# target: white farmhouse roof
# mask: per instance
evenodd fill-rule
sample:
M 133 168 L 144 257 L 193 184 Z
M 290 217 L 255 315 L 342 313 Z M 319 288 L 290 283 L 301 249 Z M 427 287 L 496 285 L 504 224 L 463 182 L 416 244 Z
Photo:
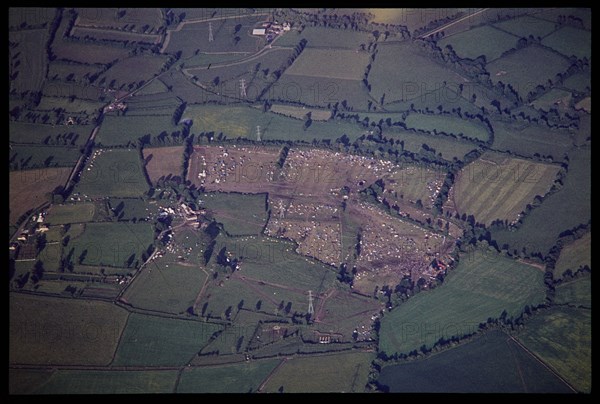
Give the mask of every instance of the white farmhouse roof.
M 253 29 L 252 34 L 253 35 L 266 35 L 266 29 Z

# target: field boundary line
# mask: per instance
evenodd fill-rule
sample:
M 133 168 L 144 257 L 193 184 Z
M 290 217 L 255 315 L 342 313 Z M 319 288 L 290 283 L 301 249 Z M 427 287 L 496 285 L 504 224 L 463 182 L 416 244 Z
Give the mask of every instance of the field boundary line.
M 286 357 L 281 360 L 281 361 L 267 376 L 261 383 L 258 388 L 256 392 L 261 393 L 265 386 L 276 373 L 290 358 Z
M 540 358 L 533 352 L 524 345 L 517 339 L 513 336 L 509 336 L 509 339 L 515 342 L 516 345 L 520 347 L 531 356 L 552 373 L 558 378 L 574 392 L 577 393 L 579 392 L 568 382 L 556 371 L 548 365 Z
M 127 317 L 124 325 L 119 335 L 118 341 L 110 361 L 109 361 L 107 366 L 110 367 L 115 360 L 116 358 L 116 354 L 121 344 L 125 330 L 127 327 L 130 318 L 132 313 L 128 311 L 127 312 Z M 121 307 L 120 306 L 113 302 L 117 307 Z
M 506 343 L 513 359 L 515 363 L 519 376 L 520 379 L 525 393 L 528 393 L 527 385 L 526 384 L 523 375 L 522 370 L 513 348 L 509 342 L 510 340 L 508 339 L 504 341 Z
M 208 272 L 207 272 L 205 268 L 202 268 L 202 270 L 206 275 L 205 281 L 204 282 L 194 302 L 193 308 L 194 312 L 197 310 L 197 307 L 200 302 L 206 288 L 209 282 L 210 276 Z M 195 265 L 194 265 L 192 266 L 197 266 Z

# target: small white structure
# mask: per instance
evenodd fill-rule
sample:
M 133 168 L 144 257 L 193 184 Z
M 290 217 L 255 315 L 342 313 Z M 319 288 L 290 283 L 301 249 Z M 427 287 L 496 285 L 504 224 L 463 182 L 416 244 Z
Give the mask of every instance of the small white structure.
M 262 28 L 264 29 L 253 29 L 252 34 L 253 35 L 258 35 L 262 36 L 266 35 L 266 29 Z

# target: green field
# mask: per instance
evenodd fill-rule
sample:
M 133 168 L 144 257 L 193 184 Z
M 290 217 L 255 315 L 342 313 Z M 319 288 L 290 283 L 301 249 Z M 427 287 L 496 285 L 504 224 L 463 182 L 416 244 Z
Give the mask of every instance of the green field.
M 591 153 L 589 149 L 581 148 L 569 152 L 570 163 L 568 173 L 564 181 L 564 186 L 557 192 L 545 199 L 541 206 L 535 209 L 525 218 L 521 227 L 515 231 L 502 230 L 492 231 L 492 237 L 501 246 L 505 243 L 509 244 L 510 248 L 521 251 L 524 246 L 528 253 L 535 252 L 547 253 L 555 243 L 560 233 L 568 229 L 572 229 L 582 223 L 587 223 L 590 218 L 591 210 L 590 198 L 591 186 Z M 548 220 L 549 216 L 553 220 Z
M 86 226 L 86 224 L 82 223 L 79 223 L 75 224 L 70 224 L 68 227 L 68 231 L 65 232 L 65 236 L 69 236 L 71 240 L 73 240 L 80 236 L 84 233 Z
M 311 119 L 314 121 L 326 121 L 330 119 L 332 114 L 330 110 L 321 109 L 313 108 L 309 108 L 283 104 L 275 104 L 270 107 L 270 111 L 276 113 L 292 117 L 298 119 L 304 119 L 307 113 L 311 112 Z
M 582 7 L 578 8 L 567 8 L 559 7 L 557 8 L 552 8 L 542 9 L 537 12 L 536 17 L 544 19 L 553 23 L 557 22 L 559 15 L 572 16 L 580 20 L 581 20 L 582 24 L 585 29 L 591 30 L 591 9 Z
M 171 70 L 169 74 L 161 76 L 160 80 L 172 89 L 173 95 L 175 94 L 186 102 L 191 103 L 205 103 L 211 100 L 218 100 L 225 101 L 224 97 L 215 95 L 203 89 L 196 84 L 192 83 L 189 76 L 180 70 Z M 235 88 L 232 83 L 230 87 L 235 94 L 239 94 L 239 81 Z
M 261 383 L 279 363 L 280 359 L 269 359 L 271 360 L 258 361 L 247 363 L 214 367 L 206 367 L 189 369 L 183 372 L 177 388 L 177 393 L 241 393 L 256 392 Z
M 167 61 L 167 57 L 163 56 L 151 56 L 146 55 L 142 56 L 135 56 L 120 60 L 104 73 L 100 76 L 99 80 L 105 80 L 108 85 L 112 88 L 125 88 L 129 89 L 128 84 L 138 84 L 143 81 L 146 81 L 158 74 Z M 136 72 L 134 77 L 131 73 L 132 70 Z
M 265 298 L 265 292 L 260 292 L 251 288 L 244 282 L 236 278 L 227 280 L 222 286 L 219 286 L 218 293 L 205 293 L 203 296 L 196 309 L 199 315 L 209 318 L 214 318 L 225 319 L 227 310 L 231 310 L 234 314 L 237 309 L 237 305 L 241 302 L 250 309 L 254 309 L 259 302 L 261 302 L 261 311 L 272 313 L 277 309 L 279 302 L 274 300 L 270 301 Z M 221 283 L 218 282 L 209 286 L 215 287 Z M 287 294 L 284 299 L 288 299 Z
M 90 160 L 82 172 L 80 182 L 75 186 L 75 191 L 80 193 L 89 197 L 105 197 L 109 196 L 120 197 L 138 197 L 149 189 L 142 171 L 141 163 L 137 150 L 131 149 L 123 149 L 107 150 L 103 149 L 100 155 L 93 160 Z
M 306 48 L 299 58 L 286 70 L 285 75 L 295 75 L 326 78 L 331 79 L 354 80 L 361 80 L 365 72 L 366 67 L 369 61 L 369 54 L 365 52 L 357 53 L 351 50 L 325 49 L 318 49 Z
M 151 263 L 146 266 L 133 284 L 127 290 L 123 297 L 134 307 L 176 314 L 180 314 L 193 305 L 198 293 L 206 279 L 207 275 L 199 266 L 186 266 L 175 263 L 170 263 L 167 268 L 163 265 Z
M 50 81 L 45 81 L 42 91 L 43 95 L 50 100 L 57 98 L 62 98 L 67 104 L 66 110 L 69 111 L 75 110 L 77 105 L 76 100 L 99 101 L 103 102 L 108 101 L 107 95 L 101 88 L 93 86 L 84 81 L 82 82 L 70 81 L 75 79 L 70 77 L 71 80 L 62 79 L 65 81 L 54 80 Z
M 573 55 L 580 59 L 585 57 L 589 59 L 591 58 L 591 31 L 588 31 L 568 26 L 564 26 L 546 37 L 542 41 L 543 45 L 550 47 L 568 57 Z
M 26 30 L 9 32 L 9 41 L 18 45 L 13 48 L 9 48 L 9 76 L 11 80 L 9 82 L 9 90 L 13 89 L 18 93 L 29 91 L 34 92 L 40 91 L 42 85 L 44 80 L 48 62 L 45 50 L 45 45 L 48 40 L 48 29 L 37 29 L 35 30 Z
M 73 269 L 73 273 L 83 276 L 89 275 L 93 276 L 112 275 L 126 275 L 131 272 L 126 268 L 117 268 L 100 266 L 96 266 L 79 264 L 75 263 Z M 120 288 L 113 284 L 93 284 L 89 286 L 94 289 L 103 289 L 114 290 L 115 287 Z
M 73 364 L 106 365 L 111 361 L 127 318 L 127 312 L 112 304 L 102 302 L 61 299 L 25 295 L 13 293 L 10 296 L 10 341 L 9 363 L 30 364 Z
M 557 304 L 567 304 L 575 306 L 582 306 L 587 308 L 591 308 L 591 295 L 592 289 L 591 280 L 591 276 L 581 276 L 577 278 L 560 284 L 556 288 L 556 294 L 554 302 Z
M 50 46 L 51 54 L 58 60 L 64 59 L 71 62 L 91 64 L 98 63 L 105 64 L 127 56 L 130 51 L 122 47 L 110 46 L 72 41 L 65 39 L 68 34 L 67 29 L 70 23 L 72 14 L 69 10 L 62 11 L 62 18 L 55 37 Z M 113 11 L 112 18 L 116 17 L 116 11 Z M 97 10 L 91 10 L 95 14 Z M 94 14 L 93 18 L 98 18 Z
M 171 93 L 167 92 L 151 94 L 143 94 L 143 91 L 148 88 L 152 88 L 157 82 L 161 86 L 166 87 L 162 81 L 155 79 L 146 87 L 145 87 L 132 98 L 128 99 L 127 106 L 126 116 L 131 117 L 135 115 L 145 115 L 145 118 L 161 115 L 168 115 L 169 118 L 172 118 L 176 109 L 181 103 L 181 101 Z
M 591 80 L 591 76 L 589 72 L 582 72 L 573 75 L 569 77 L 563 82 L 563 86 L 569 89 L 581 92 L 585 92 L 587 88 L 591 89 L 590 80 Z
M 262 237 L 229 238 L 218 236 L 209 266 L 216 266 L 216 256 L 223 247 L 232 257 L 240 259 L 240 270 L 228 279 L 219 282 L 218 293 L 205 293 L 197 309 L 202 308 L 202 316 L 223 317 L 228 308 L 235 308 L 241 302 L 245 308 L 253 311 L 259 302 L 260 312 L 274 313 L 280 316 L 291 316 L 295 310 L 301 313 L 306 312 L 306 300 L 309 289 L 316 294 L 324 292 L 334 285 L 336 273 L 323 265 L 309 260 L 295 253 L 295 248 L 290 242 Z M 286 314 L 280 307 L 282 300 L 285 306 L 290 302 L 291 312 Z
M 9 384 L 9 394 L 31 394 L 40 386 L 49 380 L 53 374 L 53 371 L 41 370 L 17 369 L 9 368 L 8 372 Z
M 263 321 L 271 317 L 261 314 L 245 310 L 238 312 L 235 316 L 234 325 L 226 328 L 216 338 L 203 349 L 203 353 L 216 352 L 221 356 L 229 356 L 244 353 L 253 336 L 259 321 Z
M 591 390 L 591 8 L 202 8 L 196 4 L 186 8 L 80 8 L 8 8 L 9 157 L 9 394 L 85 394 L 307 392 L 372 392 L 377 386 L 399 392 L 475 392 L 560 393 Z M 436 259 L 454 263 L 436 279 Z M 408 290 L 404 274 L 419 286 Z M 444 181 L 450 175 L 452 184 L 447 196 Z
M 220 329 L 218 325 L 195 321 L 171 319 L 133 313 L 130 315 L 113 362 L 112 366 L 180 366 L 186 364 L 208 341 L 214 332 Z
M 230 235 L 241 235 L 260 234 L 265 226 L 267 218 L 266 206 L 267 202 L 267 196 L 263 194 L 259 195 L 250 195 L 231 193 L 211 193 L 201 196 L 205 207 L 214 214 L 216 220 L 224 225 L 225 231 Z
M 126 49 L 119 47 L 80 43 L 76 43 L 64 41 L 59 41 L 55 40 L 53 43 L 52 48 L 58 59 L 73 61 L 75 62 L 89 64 L 104 64 L 127 57 L 130 52 Z
M 109 203 L 110 207 L 120 220 L 146 219 L 149 220 L 153 219 L 158 212 L 156 205 L 151 205 L 142 199 L 138 198 L 110 198 Z
M 493 88 L 488 87 L 474 81 L 468 81 L 463 84 L 462 93 L 460 90 L 460 83 L 456 83 L 452 88 L 457 94 L 460 93 L 459 101 L 449 97 L 453 94 L 443 98 L 444 100 L 450 98 L 447 103 L 465 102 L 471 105 L 471 108 L 475 108 L 477 110 L 465 109 L 462 105 L 458 105 L 465 111 L 468 111 L 475 115 L 480 114 L 483 108 L 487 111 L 497 111 L 497 108 L 491 104 L 494 100 L 499 101 L 502 108 L 513 103 L 507 99 L 507 98 L 496 93 Z M 493 116 L 488 118 L 491 120 Z
M 492 331 L 472 341 L 422 360 L 384 367 L 379 376 L 378 382 L 389 387 L 390 392 L 397 393 L 417 392 L 422 393 L 570 393 L 570 389 L 554 375 L 510 339 L 509 336 L 499 331 Z
M 72 36 L 80 38 L 85 38 L 86 36 L 98 40 L 118 41 L 127 43 L 131 43 L 135 42 L 139 43 L 152 44 L 160 42 L 160 36 L 156 35 L 131 32 L 93 28 L 87 28 L 79 26 L 75 26 L 72 31 Z
M 265 391 L 271 393 L 279 392 L 282 386 L 282 391 L 287 393 L 318 392 L 363 392 L 368 378 L 370 363 L 374 358 L 374 354 L 365 352 L 348 353 L 310 357 L 296 357 L 285 362 L 275 373 L 265 386 Z
M 442 285 L 431 291 L 419 293 L 384 316 L 381 322 L 380 339 L 380 349 L 387 354 L 404 353 L 419 349 L 423 345 L 430 347 L 442 337 L 449 338 L 455 335 L 459 336 L 477 331 L 479 323 L 485 323 L 488 318 L 498 318 L 505 309 L 508 317 L 519 315 L 525 305 L 535 305 L 544 301 L 543 271 L 499 255 L 478 251 L 463 256 L 457 268 L 450 273 Z
M 185 261 L 185 265 L 193 264 L 195 269 L 205 266 L 204 248 L 211 240 L 207 233 L 193 229 L 190 225 L 175 230 L 174 234 L 174 238 L 171 244 L 173 248 L 169 252 L 159 259 L 154 260 L 153 268 L 161 268 L 170 266 L 171 262 Z M 179 256 L 183 257 L 180 260 Z
M 440 115 L 418 114 L 409 114 L 405 121 L 407 128 L 423 129 L 431 131 L 436 130 L 459 136 L 461 135 L 475 140 L 479 140 L 484 142 L 488 140 L 489 135 L 485 127 L 473 121 L 452 116 Z
M 155 79 L 138 91 L 136 93 L 137 96 L 146 95 L 150 95 L 155 94 L 164 93 L 168 91 L 168 89 L 164 84 L 163 82 L 158 79 Z
M 270 87 L 265 97 L 275 102 L 296 103 L 323 108 L 329 107 L 337 103 L 357 111 L 366 111 L 368 106 L 367 100 L 370 98 L 368 92 L 362 81 L 358 80 L 330 79 L 332 78 L 300 75 L 292 75 L 284 74 L 279 80 Z
M 173 370 L 163 371 L 148 370 L 144 371 L 76 370 L 57 370 L 50 379 L 31 392 L 35 394 L 127 394 L 172 393 L 177 377 L 177 371 Z
M 490 78 L 494 84 L 500 81 L 506 84 L 511 84 L 520 96 L 524 97 L 538 85 L 545 85 L 548 79 L 554 80 L 556 74 L 565 72 L 570 64 L 567 59 L 548 50 L 537 46 L 529 46 L 487 64 L 486 69 L 490 74 Z M 534 65 L 535 69 L 530 68 Z
M 459 82 L 444 86 L 438 86 L 429 92 L 427 86 L 417 86 L 407 85 L 405 93 L 405 101 L 399 101 L 386 103 L 385 107 L 386 111 L 397 111 L 401 112 L 414 110 L 419 111 L 433 111 L 437 112 L 441 110 L 447 112 L 454 112 L 459 109 L 463 113 L 468 112 L 472 114 L 476 114 L 480 112 L 480 106 L 467 101 L 469 90 L 477 91 L 478 86 L 471 83 L 463 84 L 463 92 L 462 96 L 458 95 L 460 91 Z M 489 100 L 486 106 L 489 107 Z
M 65 80 L 69 79 L 76 82 L 83 82 L 87 83 L 90 76 L 100 72 L 103 66 L 99 65 L 77 64 L 57 61 L 52 61 L 49 65 L 47 78 L 55 80 Z
M 62 97 L 43 96 L 37 108 L 38 111 L 46 111 L 50 112 L 61 107 L 67 114 L 70 113 L 92 115 L 97 115 L 104 104 L 100 102 L 77 98 L 71 102 L 68 98 Z
M 12 145 L 9 150 L 10 154 L 9 164 L 10 168 L 14 170 L 34 168 L 55 167 L 71 167 L 75 165 L 80 155 L 79 147 L 68 147 L 33 145 Z
M 563 248 L 554 269 L 554 278 L 556 279 L 560 278 L 567 269 L 571 269 L 572 273 L 576 271 L 581 267 L 585 265 L 591 266 L 591 231 L 579 239 L 571 243 Z
M 551 22 L 528 15 L 524 15 L 519 17 L 497 23 L 493 26 L 509 32 L 520 38 L 531 36 L 543 38 L 552 32 L 556 30 L 555 25 Z
M 196 51 L 201 52 L 217 52 L 225 50 L 232 52 L 255 52 L 261 49 L 266 44 L 265 37 L 251 36 L 252 29 L 257 22 L 262 21 L 264 17 L 255 16 L 222 19 L 212 21 L 213 42 L 208 41 L 209 35 L 209 24 L 206 22 L 186 23 L 180 31 L 171 31 L 169 40 L 165 52 L 173 54 L 178 51 L 182 51 L 182 57 L 187 58 L 193 55 Z
M 199 53 L 188 58 L 184 59 L 184 66 L 187 68 L 221 64 L 236 61 L 250 56 L 252 54 L 249 52 L 232 52 L 222 53 L 216 52 L 218 53 Z
M 525 208 L 527 204 L 532 203 L 536 195 L 543 196 L 548 192 L 552 185 L 560 168 L 559 166 L 506 157 L 492 153 L 486 153 L 479 159 L 462 169 L 457 176 L 455 183 L 453 201 L 449 201 L 459 214 L 474 215 L 476 222 L 488 224 L 497 219 L 512 221 L 517 220 L 519 215 Z
M 45 271 L 57 271 L 59 270 L 61 254 L 61 248 L 60 244 L 56 243 L 57 244 L 47 244 L 43 250 L 39 253 L 36 259 L 42 260 L 44 267 Z
M 589 393 L 591 389 L 591 311 L 586 309 L 578 309 L 561 307 L 551 309 L 536 315 L 526 323 L 525 329 L 518 334 L 518 339 L 564 378 L 579 391 Z
M 53 226 L 51 225 L 46 233 L 46 238 L 48 242 L 57 242 L 62 240 L 62 233 L 61 235 L 62 230 L 62 226 Z
M 454 159 L 462 160 L 467 153 L 478 148 L 472 142 L 449 139 L 443 136 L 419 134 L 407 131 L 393 131 L 389 130 L 384 132 L 385 136 L 392 139 L 402 141 L 404 149 L 411 152 L 416 153 L 423 152 L 422 147 L 425 143 L 429 148 L 434 150 L 436 155 L 440 154 L 446 160 L 451 161 Z
M 9 23 L 8 25 L 10 29 L 14 29 L 25 28 L 33 26 L 46 26 L 51 23 L 56 13 L 55 8 L 45 8 L 41 7 L 34 10 L 26 10 L 15 7 L 11 7 L 8 11 L 8 19 Z
M 458 56 L 462 58 L 475 59 L 480 56 L 484 55 L 488 63 L 498 58 L 505 52 L 516 47 L 518 37 L 499 30 L 489 25 L 479 27 L 458 33 L 444 38 L 438 42 L 438 46 L 442 49 L 449 45 L 451 46 Z
M 353 341 L 352 335 L 355 328 L 365 332 L 375 339 L 374 333 L 370 333 L 371 316 L 378 314 L 382 307 L 381 303 L 374 299 L 346 292 L 337 291 L 332 296 L 325 301 L 322 312 L 317 312 L 320 321 L 312 327 L 322 332 L 327 332 L 333 328 L 337 333 L 342 334 L 341 342 L 352 343 Z M 307 303 L 300 301 L 300 306 L 294 309 L 304 309 Z M 311 330 L 309 328 L 305 334 L 310 334 Z M 311 345 L 303 349 L 311 348 Z
M 139 26 L 138 31 L 143 26 L 147 24 L 149 30 L 153 31 L 162 26 L 163 22 L 162 14 L 159 9 L 151 8 L 101 8 L 95 9 L 83 7 L 76 9 L 79 16 L 78 26 L 95 26 L 119 29 L 123 29 L 127 26 L 131 27 L 132 25 Z
M 295 30 L 290 31 L 279 37 L 275 43 L 278 46 L 289 46 L 294 47 L 303 39 L 307 39 L 307 48 L 333 48 L 353 50 L 358 50 L 361 44 L 368 45 L 368 43 L 374 39 L 371 34 L 359 31 L 341 30 L 322 27 L 309 27 L 304 28 L 301 33 Z
M 83 125 L 57 126 L 19 122 L 9 122 L 9 134 L 10 142 L 16 144 L 44 144 L 47 142 L 48 145 L 70 145 L 79 146 L 84 144 L 93 128 L 91 126 Z
M 202 88 L 208 91 L 204 98 L 203 102 L 214 100 L 220 103 L 236 102 L 240 99 L 247 101 L 256 101 L 261 94 L 276 80 L 276 75 L 281 74 L 287 66 L 295 51 L 285 48 L 273 48 L 266 51 L 258 57 L 252 57 L 247 60 L 213 66 L 209 69 L 205 67 L 191 67 L 182 71 L 188 75 L 186 79 L 196 83 L 196 93 L 202 92 Z M 241 95 L 241 79 L 245 80 L 246 96 Z
M 570 131 L 547 128 L 543 125 L 530 124 L 526 122 L 518 122 L 492 121 L 494 132 L 494 138 L 493 149 L 500 151 L 507 151 L 524 156 L 533 156 L 536 152 L 542 156 L 552 156 L 555 160 L 559 160 L 571 147 L 572 143 Z
M 268 9 L 252 8 L 236 8 L 217 7 L 213 8 L 172 8 L 173 12 L 178 16 L 182 16 L 184 21 L 198 21 L 207 20 L 212 18 L 235 17 L 239 17 L 252 14 L 256 12 L 263 13 L 268 12 Z
M 371 95 L 379 102 L 384 95 L 384 105 L 396 101 L 405 101 L 421 97 L 428 93 L 437 90 L 443 86 L 444 81 L 453 88 L 464 82 L 463 78 L 457 74 L 433 62 L 415 46 L 409 43 L 393 44 L 381 44 L 378 49 L 378 53 L 370 71 L 368 80 L 372 86 Z
M 45 221 L 48 224 L 56 225 L 74 223 L 87 222 L 92 221 L 95 211 L 95 205 L 92 203 L 82 203 L 76 204 L 53 205 L 51 209 L 48 212 Z
M 103 223 L 90 223 L 85 225 L 85 232 L 70 243 L 65 249 L 66 255 L 73 247 L 74 251 L 72 257 L 74 263 L 89 265 L 104 265 L 128 268 L 133 268 L 142 263 L 144 254 L 153 241 L 154 235 L 151 223 L 134 223 L 121 222 L 117 223 L 105 222 Z
M 256 139 L 256 126 L 260 126 L 262 140 L 303 140 L 310 142 L 314 139 L 329 139 L 333 141 L 345 134 L 353 141 L 364 132 L 358 125 L 342 121 L 329 122 L 315 121 L 304 131 L 305 121 L 284 116 L 274 113 L 264 113 L 257 109 L 248 107 L 229 107 L 225 109 L 215 105 L 190 105 L 184 111 L 182 119 L 192 119 L 193 124 L 191 129 L 193 133 L 212 132 L 216 135 L 221 133 L 231 139 L 240 137 L 245 138 Z
M 223 241 L 223 245 L 237 257 L 244 256 L 241 268 L 244 276 L 251 278 L 258 279 L 294 288 L 306 293 L 308 290 L 323 291 L 332 286 L 336 273 L 323 265 L 314 263 L 295 253 L 291 243 L 265 237 L 233 239 Z M 221 243 L 217 243 L 217 247 L 221 247 Z
M 563 90 L 554 88 L 532 102 L 532 105 L 537 109 L 548 111 L 552 108 L 558 109 L 559 111 L 563 111 L 569 108 L 569 103 L 571 99 L 571 92 Z
M 96 144 L 100 146 L 110 146 L 125 145 L 131 143 L 135 144 L 138 138 L 150 134 L 153 138 L 165 131 L 169 136 L 174 132 L 178 131 L 181 132 L 181 127 L 173 124 L 172 119 L 172 113 L 176 110 L 173 107 L 171 115 L 166 116 L 161 115 L 154 116 L 149 110 L 150 115 L 117 116 L 113 115 L 106 116 L 96 139 Z

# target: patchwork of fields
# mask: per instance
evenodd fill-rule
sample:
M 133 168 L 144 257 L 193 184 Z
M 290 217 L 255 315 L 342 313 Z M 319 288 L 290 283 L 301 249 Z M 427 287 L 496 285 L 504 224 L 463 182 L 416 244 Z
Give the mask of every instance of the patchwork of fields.
M 127 312 L 110 303 L 89 301 L 76 301 L 11 293 L 10 318 L 10 347 L 9 364 L 69 364 L 88 363 L 92 365 L 106 365 L 110 363 L 128 316 Z
M 354 80 L 360 80 L 368 62 L 368 53 L 357 53 L 352 51 L 346 50 L 310 49 L 305 50 L 302 54 L 286 72 L 287 75 L 298 75 L 331 79 Z M 353 61 L 349 64 L 349 60 Z
M 533 203 L 535 196 L 544 196 L 549 190 L 560 168 L 556 165 L 538 163 L 491 154 L 484 154 L 481 158 L 470 164 L 458 173 L 453 190 L 453 198 L 448 200 L 447 208 L 459 214 L 474 215 L 476 222 L 488 224 L 495 220 L 507 221 L 511 223 L 517 221 L 527 204 Z
M 591 233 L 587 233 L 586 235 L 564 247 L 556 264 L 553 272 L 555 278 L 560 278 L 566 270 L 570 269 L 573 273 L 585 265 L 591 266 Z
M 536 305 L 544 301 L 543 272 L 538 269 L 501 256 L 496 253 L 476 250 L 462 258 L 459 264 L 442 284 L 433 290 L 419 293 L 384 317 L 382 321 L 380 335 L 380 349 L 387 354 L 408 353 L 424 345 L 429 348 L 441 338 L 449 339 L 453 336 L 462 336 L 477 331 L 479 324 L 486 322 L 488 318 L 498 318 L 504 310 L 509 317 L 518 316 L 526 305 Z
M 586 392 L 591 392 L 591 310 L 559 307 L 549 310 L 531 319 L 526 329 L 517 336 L 519 341 L 538 356 L 579 391 Z
M 493 26 L 485 25 L 483 26 L 446 37 L 437 43 L 442 47 L 451 46 L 458 56 L 471 59 L 475 59 L 480 56 L 484 56 L 488 63 L 498 58 L 505 52 L 516 47 L 518 37 L 496 29 Z
M 444 82 L 451 85 L 455 88 L 465 80 L 456 73 L 438 64 L 429 62 L 427 56 L 407 43 L 394 44 L 390 43 L 380 46 L 368 78 L 369 82 L 372 86 L 370 94 L 383 105 L 397 101 L 407 101 L 421 97 L 444 86 Z
M 557 238 L 562 231 L 587 223 L 590 219 L 591 210 L 590 185 L 591 168 L 590 164 L 591 154 L 589 149 L 581 148 L 568 153 L 571 163 L 562 188 L 547 197 L 539 207 L 531 211 L 523 220 L 523 224 L 516 231 L 500 230 L 492 232 L 492 237 L 501 246 L 505 243 L 509 244 L 511 248 L 519 251 L 525 248 L 526 252 L 530 254 L 536 252 L 546 254 L 555 244 Z M 552 216 L 552 220 L 547 219 Z
M 497 59 L 485 66 L 490 74 L 490 78 L 494 84 L 500 81 L 506 84 L 510 84 L 523 98 L 538 85 L 544 85 L 549 79 L 552 80 L 559 73 L 564 72 L 569 66 L 569 62 L 567 58 L 557 54 L 538 46 L 530 46 L 517 51 L 501 58 Z M 533 69 L 529 68 L 533 63 L 539 68 Z
M 390 392 L 397 393 L 425 392 L 430 393 L 452 392 L 459 393 L 481 393 L 485 392 L 504 393 L 567 393 L 572 392 L 565 384 L 516 343 L 507 335 L 498 331 L 493 331 L 465 344 L 420 361 L 385 367 L 380 374 L 379 382 L 389 387 Z M 461 365 L 455 366 L 458 361 Z M 436 375 L 433 379 L 430 375 Z
M 130 149 L 98 149 L 88 163 L 81 175 L 81 178 L 75 189 L 75 191 L 92 198 L 110 196 L 121 197 L 137 197 L 147 191 L 148 185 L 143 175 L 141 164 L 137 151 Z
M 582 8 L 409 9 L 307 8 L 9 8 L 9 394 L 370 392 L 591 393 L 591 10 Z
M 64 185 L 67 180 L 71 170 L 70 168 L 48 168 L 44 169 L 9 172 L 9 192 L 11 196 L 9 204 L 10 218 L 10 223 L 15 223 L 19 217 L 28 211 L 50 201 L 46 194 L 51 192 L 57 187 Z

